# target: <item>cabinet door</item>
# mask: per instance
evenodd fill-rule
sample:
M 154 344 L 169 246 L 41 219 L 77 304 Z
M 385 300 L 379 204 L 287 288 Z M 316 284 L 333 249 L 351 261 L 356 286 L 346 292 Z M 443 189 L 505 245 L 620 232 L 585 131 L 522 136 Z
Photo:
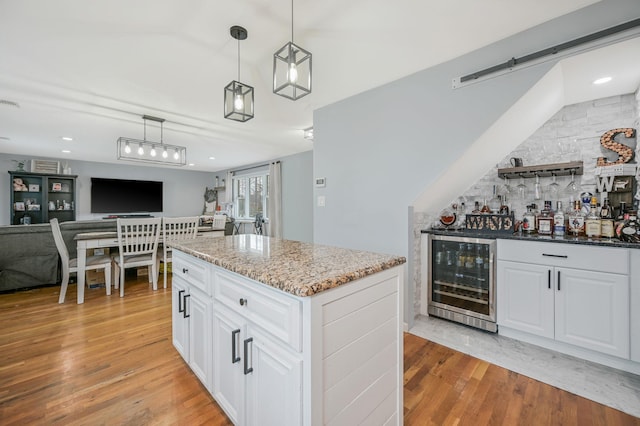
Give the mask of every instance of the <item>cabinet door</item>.
M 212 365 L 212 353 L 211 338 L 212 333 L 211 300 L 206 294 L 200 292 L 194 288 L 190 288 L 190 294 L 187 300 L 185 308 L 187 312 L 189 323 L 189 363 L 192 370 L 209 391 L 213 390 L 211 377 Z
M 176 349 L 187 363 L 189 362 L 189 323 L 188 318 L 185 318 L 185 297 L 188 293 L 188 284 L 183 280 L 174 275 L 172 283 L 172 321 L 173 343 Z
M 246 375 L 247 385 L 247 403 L 246 407 L 247 425 L 287 425 L 296 426 L 302 424 L 302 359 L 273 338 L 249 325 L 247 333 L 253 339 L 248 345 L 248 361 L 252 372 Z
M 556 314 L 556 327 L 555 336 L 557 340 L 601 352 L 629 359 L 629 287 L 628 276 L 608 273 L 603 273 L 565 268 L 556 268 L 555 274 L 556 286 L 555 306 Z
M 497 317 L 498 325 L 507 327 L 549 338 L 554 338 L 554 294 L 552 268 L 544 266 L 500 260 L 497 265 Z
M 213 396 L 234 424 L 244 424 L 244 409 L 245 401 L 243 365 L 244 358 L 243 347 L 243 341 L 246 337 L 246 326 L 243 318 L 218 304 L 216 304 L 213 316 Z

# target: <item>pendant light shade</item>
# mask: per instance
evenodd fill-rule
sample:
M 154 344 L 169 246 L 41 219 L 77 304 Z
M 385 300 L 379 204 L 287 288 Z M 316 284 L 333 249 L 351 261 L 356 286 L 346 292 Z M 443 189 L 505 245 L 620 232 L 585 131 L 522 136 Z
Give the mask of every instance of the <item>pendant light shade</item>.
M 273 63 L 273 92 L 278 95 L 285 97 L 292 100 L 296 100 L 311 93 L 312 87 L 312 54 L 308 51 L 294 43 L 293 38 L 293 0 L 291 6 L 291 41 L 286 44 L 274 54 Z
M 230 29 L 230 35 L 238 41 L 238 79 L 230 82 L 224 89 L 224 117 L 233 120 L 243 122 L 247 121 L 254 117 L 254 91 L 253 87 L 240 82 L 240 40 L 245 40 L 248 35 L 247 31 L 242 27 L 233 25 Z

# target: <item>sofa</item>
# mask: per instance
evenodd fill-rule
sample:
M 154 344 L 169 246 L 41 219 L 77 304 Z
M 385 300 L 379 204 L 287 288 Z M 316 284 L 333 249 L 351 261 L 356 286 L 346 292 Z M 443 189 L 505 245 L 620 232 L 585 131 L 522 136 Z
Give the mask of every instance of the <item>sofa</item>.
M 60 262 L 58 252 L 53 237 L 50 225 L 45 224 L 0 226 L 0 292 L 60 283 Z M 71 258 L 76 257 L 76 244 L 74 240 L 75 234 L 83 232 L 116 231 L 116 219 L 111 220 L 95 220 L 62 222 L 60 226 L 63 237 Z

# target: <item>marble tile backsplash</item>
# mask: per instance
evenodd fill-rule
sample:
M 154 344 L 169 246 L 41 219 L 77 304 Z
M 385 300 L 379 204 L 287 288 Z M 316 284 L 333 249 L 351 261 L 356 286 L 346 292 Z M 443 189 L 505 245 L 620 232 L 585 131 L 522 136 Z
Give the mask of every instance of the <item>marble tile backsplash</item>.
M 499 195 L 507 195 L 507 199 L 516 218 L 520 218 L 526 209 L 526 205 L 533 203 L 533 186 L 536 178 L 524 178 L 524 183 L 527 187 L 527 195 L 523 200 L 515 189 L 521 180 L 498 179 L 497 168 L 511 167 L 510 158 L 518 157 L 523 159 L 523 165 L 527 166 L 576 161 L 583 161 L 584 165 L 583 175 L 575 177 L 580 189 L 574 193 L 564 190 L 571 180 L 571 176 L 557 177 L 556 180 L 561 190 L 555 198 L 550 196 L 547 188 L 553 178 L 539 178 L 543 191 L 543 199 L 535 202 L 540 208 L 543 204 L 543 200 L 551 199 L 555 208 L 556 201 L 562 201 L 565 210 L 571 201 L 583 191 L 595 193 L 596 179 L 594 174 L 597 157 L 611 155 L 600 146 L 600 137 L 608 130 L 620 127 L 629 127 L 640 128 L 640 89 L 634 94 L 621 95 L 565 106 L 533 134 L 508 155 L 502 159 L 478 181 L 474 183 L 462 194 L 452 194 L 452 203 L 460 199 L 465 199 L 467 212 L 471 211 L 476 200 L 481 204 L 492 197 L 494 184 Z M 413 247 L 414 305 L 414 313 L 420 313 L 421 279 L 421 266 L 420 243 L 422 229 L 430 228 L 439 219 L 435 216 L 422 212 L 415 212 L 413 229 L 414 241 Z M 636 143 L 636 159 L 640 157 L 640 144 Z

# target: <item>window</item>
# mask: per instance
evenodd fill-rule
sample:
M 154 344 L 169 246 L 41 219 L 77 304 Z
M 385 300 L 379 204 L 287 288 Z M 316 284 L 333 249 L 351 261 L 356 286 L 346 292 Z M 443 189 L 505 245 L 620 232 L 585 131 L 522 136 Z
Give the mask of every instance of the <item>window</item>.
M 257 213 L 262 213 L 265 218 L 267 217 L 268 195 L 269 179 L 268 170 L 264 170 L 256 173 L 234 176 L 233 181 L 234 214 L 236 218 L 254 219 Z

